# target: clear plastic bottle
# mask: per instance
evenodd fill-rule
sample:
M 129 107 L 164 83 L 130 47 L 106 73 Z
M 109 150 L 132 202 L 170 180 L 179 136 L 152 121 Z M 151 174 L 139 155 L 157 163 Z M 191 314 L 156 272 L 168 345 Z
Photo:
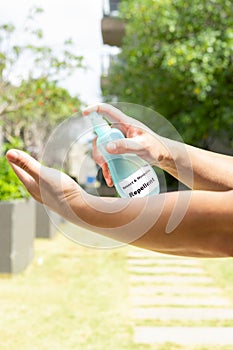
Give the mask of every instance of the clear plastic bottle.
M 135 154 L 119 154 L 117 155 L 108 153 L 105 146 L 110 142 L 115 140 L 124 138 L 123 132 L 116 128 L 111 128 L 109 124 L 96 112 L 93 112 L 89 114 L 94 130 L 97 135 L 97 147 L 103 156 L 108 165 L 114 185 L 118 193 L 122 197 L 130 197 L 128 198 L 142 197 L 159 193 L 160 189 L 158 178 L 152 167 L 144 160 Z

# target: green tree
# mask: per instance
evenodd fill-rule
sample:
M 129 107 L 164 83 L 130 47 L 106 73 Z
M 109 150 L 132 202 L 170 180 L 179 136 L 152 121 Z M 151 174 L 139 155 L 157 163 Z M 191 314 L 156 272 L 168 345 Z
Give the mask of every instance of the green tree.
M 126 22 L 126 32 L 123 42 L 122 51 L 118 58 L 110 67 L 108 83 L 104 88 L 104 93 L 106 100 L 111 100 L 113 96 L 117 96 L 118 100 L 136 103 L 153 108 L 171 121 L 182 135 L 186 141 L 200 146 L 208 146 L 208 141 L 212 135 L 228 134 L 228 140 L 233 140 L 233 28 L 232 1 L 224 0 L 123 0 L 120 9 L 121 16 Z M 153 127 L 152 120 L 149 125 Z
M 23 80 L 19 86 L 11 89 L 11 93 L 15 94 L 17 103 L 20 107 L 14 111 L 9 111 L 2 116 L 4 124 L 3 125 L 4 136 L 6 141 L 11 144 L 15 137 L 16 138 L 22 138 L 25 149 L 33 149 L 41 150 L 46 140 L 54 127 L 68 116 L 76 112 L 80 106 L 81 102 L 75 97 L 70 96 L 67 90 L 58 86 L 56 82 L 48 80 L 47 77 L 42 77 L 35 79 Z
M 41 14 L 43 10 L 39 8 L 32 8 L 27 19 L 24 31 L 25 36 L 24 40 L 25 44 L 17 44 L 16 39 L 17 29 L 11 24 L 4 24 L 0 26 L 0 122 L 2 126 L 5 141 L 11 143 L 14 138 L 22 138 L 26 148 L 33 147 L 40 148 L 46 138 L 52 127 L 69 115 L 77 111 L 82 102 L 76 97 L 72 97 L 65 88 L 60 87 L 60 83 L 64 77 L 71 75 L 74 71 L 83 67 L 83 57 L 72 53 L 73 45 L 71 40 L 66 40 L 63 45 L 63 51 L 59 53 L 59 56 L 49 47 L 44 44 L 42 30 L 37 28 L 35 19 L 37 15 Z M 28 66 L 25 71 L 25 61 Z M 12 78 L 17 82 L 12 83 Z

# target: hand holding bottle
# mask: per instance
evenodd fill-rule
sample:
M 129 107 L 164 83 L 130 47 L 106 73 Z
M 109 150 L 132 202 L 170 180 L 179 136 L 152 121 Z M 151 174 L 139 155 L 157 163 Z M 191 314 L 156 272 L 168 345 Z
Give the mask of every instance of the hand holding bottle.
M 123 154 L 127 153 L 136 154 L 147 162 L 152 165 L 156 165 L 162 168 L 166 165 L 166 160 L 170 157 L 169 152 L 166 146 L 166 140 L 155 133 L 142 123 L 126 115 L 118 109 L 105 103 L 87 107 L 83 112 L 83 115 L 88 115 L 93 112 L 96 112 L 106 116 L 107 119 L 113 123 L 113 127 L 121 130 L 125 137 L 117 140 L 111 141 L 106 145 L 106 150 L 111 154 Z M 112 186 L 113 184 L 111 175 L 109 171 L 108 166 L 104 159 L 96 147 L 96 142 L 94 142 L 93 149 L 93 156 L 95 160 L 101 167 L 108 186 Z
M 118 193 L 122 197 L 142 197 L 159 193 L 160 188 L 158 179 L 156 173 L 149 163 L 134 153 L 120 154 L 112 154 L 108 152 L 106 146 L 117 141 L 126 139 L 124 135 L 118 128 L 111 127 L 105 119 L 98 112 L 90 112 L 89 117 L 93 126 L 94 132 L 96 133 L 97 137 L 96 143 L 97 149 L 101 154 L 107 164 L 114 185 Z

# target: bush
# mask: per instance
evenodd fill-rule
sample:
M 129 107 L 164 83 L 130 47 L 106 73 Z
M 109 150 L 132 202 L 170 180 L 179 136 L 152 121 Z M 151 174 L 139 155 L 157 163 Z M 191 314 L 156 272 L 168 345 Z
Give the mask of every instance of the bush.
M 7 160 L 5 156 L 1 156 L 3 157 L 0 157 L 0 200 L 5 201 L 14 199 L 27 198 L 30 196 L 23 185 L 17 177 L 14 172 Z

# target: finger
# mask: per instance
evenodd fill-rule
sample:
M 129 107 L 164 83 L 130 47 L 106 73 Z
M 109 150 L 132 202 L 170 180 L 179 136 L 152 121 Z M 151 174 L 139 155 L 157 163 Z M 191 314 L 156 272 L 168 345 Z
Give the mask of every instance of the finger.
M 15 173 L 19 179 L 21 181 L 28 191 L 36 200 L 41 201 L 39 187 L 38 183 L 37 183 L 33 177 L 32 177 L 26 172 L 15 164 L 14 163 L 10 163 L 11 166 Z
M 21 183 L 22 181 L 27 188 L 28 186 L 32 181 L 32 179 L 35 183 L 35 180 L 26 172 L 15 164 L 14 163 L 10 163 L 11 166 L 17 176 L 20 179 Z
M 88 107 L 83 110 L 83 114 L 84 116 L 88 115 L 92 112 L 95 112 L 100 113 L 106 116 L 109 120 L 109 121 L 119 123 L 126 123 L 128 124 L 133 119 L 129 117 L 115 107 L 109 104 L 103 103 L 99 103 L 101 104 L 92 105 Z
M 82 112 L 83 116 L 86 116 L 93 112 L 97 112 L 99 108 L 99 104 L 94 104 L 96 105 L 91 105 L 83 109 Z
M 140 128 L 137 126 L 138 127 L 132 126 L 127 130 L 127 134 L 126 136 L 127 138 L 131 138 L 135 137 L 134 138 L 142 135 L 144 132 L 143 128 L 140 127 Z
M 8 161 L 12 164 L 14 164 L 19 168 L 23 170 L 25 172 L 18 171 L 21 176 L 25 173 L 26 173 L 36 180 L 38 183 L 41 167 L 40 163 L 26 153 L 22 151 L 12 149 L 7 152 L 6 157 Z M 26 179 L 26 174 L 25 177 Z
M 111 175 L 107 164 L 104 158 L 98 150 L 96 143 L 96 140 L 98 139 L 94 139 L 93 142 L 93 158 L 98 165 L 102 168 L 102 172 L 106 182 L 109 187 L 112 187 L 113 185 L 113 183 Z
M 124 139 L 121 139 L 114 141 L 109 142 L 106 146 L 106 149 L 109 153 L 116 154 L 132 153 L 136 154 L 142 150 L 142 146 L 138 143 L 128 138 Z
M 109 187 L 112 187 L 113 186 L 113 182 L 110 171 L 109 170 L 107 163 L 105 163 L 102 167 L 102 172 L 106 182 Z
M 115 125 L 113 126 L 119 129 L 128 137 L 132 137 L 130 136 L 129 136 L 130 130 L 145 130 L 150 131 L 150 129 L 145 125 L 136 119 L 133 118 L 128 116 L 122 112 L 122 111 L 115 107 L 109 104 L 103 103 L 99 103 L 101 104 L 92 105 L 88 107 L 83 110 L 83 114 L 84 116 L 88 116 L 91 112 L 96 112 L 106 116 L 106 118 Z

